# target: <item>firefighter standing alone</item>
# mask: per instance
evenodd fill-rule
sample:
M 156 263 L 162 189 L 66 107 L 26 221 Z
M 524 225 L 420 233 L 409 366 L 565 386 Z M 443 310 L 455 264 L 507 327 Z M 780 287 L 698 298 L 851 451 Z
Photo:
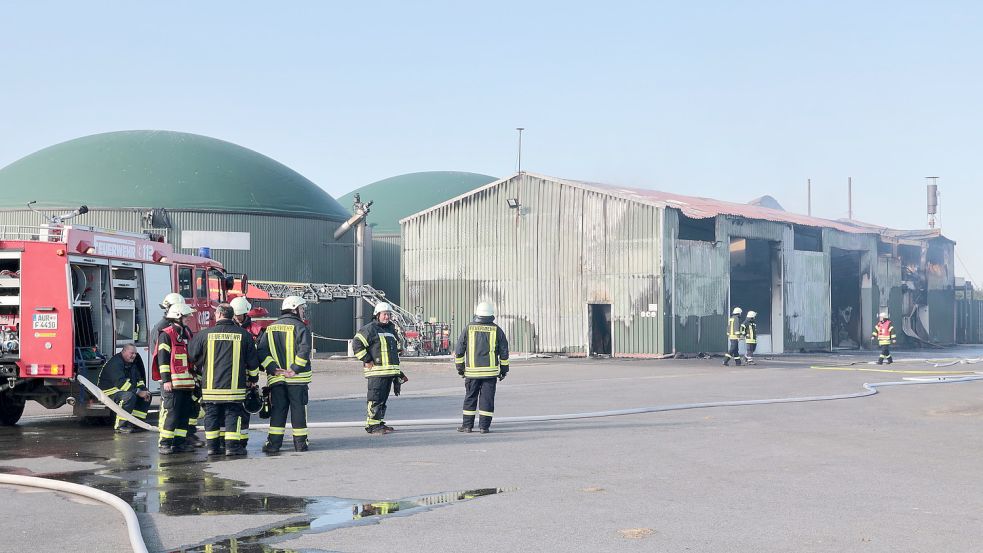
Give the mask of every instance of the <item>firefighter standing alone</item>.
M 304 320 L 306 300 L 298 296 L 289 296 L 282 301 L 280 318 L 266 328 L 260 339 L 259 352 L 270 389 L 270 399 L 271 405 L 269 434 L 262 450 L 267 453 L 277 453 L 282 445 L 289 410 L 295 451 L 308 451 L 307 405 L 309 398 L 309 385 L 312 380 L 310 357 L 312 350 L 312 334 Z
M 218 455 L 222 453 L 219 439 L 224 437 L 224 452 L 226 456 L 245 455 L 245 450 L 240 441 L 240 432 L 246 388 L 255 386 L 259 376 L 259 361 L 252 337 L 233 320 L 234 312 L 230 304 L 224 303 L 215 308 L 216 322 L 213 327 L 202 330 L 195 335 L 189 347 L 189 355 L 202 374 L 202 400 L 205 410 L 204 424 L 206 433 L 206 443 L 209 455 Z M 221 429 L 224 425 L 224 436 Z
M 880 355 L 877 361 L 878 365 L 885 363 L 890 364 L 894 362 L 890 351 L 890 346 L 896 343 L 896 337 L 895 330 L 887 312 L 883 312 L 879 314 L 879 321 L 876 325 L 872 335 L 872 340 L 876 340 L 881 349 Z
M 732 316 L 728 319 L 727 328 L 728 351 L 725 355 L 723 365 L 727 366 L 731 360 L 734 360 L 736 365 L 741 366 L 741 361 L 739 351 L 739 342 L 742 336 L 742 330 L 741 315 L 743 312 L 740 307 L 735 307 L 732 312 Z
M 387 302 L 380 302 L 374 306 L 373 320 L 358 331 L 352 342 L 353 355 L 363 363 L 363 373 L 367 380 L 367 405 L 366 432 L 378 435 L 387 434 L 395 430 L 384 423 L 387 402 L 391 388 L 395 388 L 398 396 L 398 386 L 409 379 L 400 371 L 399 356 L 401 348 L 396 328 L 392 321 L 392 308 Z
M 153 367 L 155 378 L 160 375 L 162 400 L 159 416 L 159 453 L 163 455 L 194 451 L 194 445 L 187 442 L 189 419 L 196 416 L 198 407 L 194 398 L 196 381 L 189 362 L 188 344 L 192 337 L 191 330 L 187 326 L 194 311 L 191 307 L 183 303 L 174 303 L 168 309 L 166 317 L 170 324 L 161 331 L 156 341 L 156 349 Z
M 463 407 L 463 422 L 457 431 L 469 433 L 473 430 L 476 414 L 480 433 L 488 433 L 494 413 L 494 404 L 497 382 L 504 379 L 509 369 L 509 351 L 508 342 L 503 330 L 494 323 L 495 315 L 494 308 L 489 302 L 481 302 L 476 307 L 473 321 L 469 323 L 460 336 L 455 347 L 455 361 L 458 374 L 465 379 L 466 394 Z

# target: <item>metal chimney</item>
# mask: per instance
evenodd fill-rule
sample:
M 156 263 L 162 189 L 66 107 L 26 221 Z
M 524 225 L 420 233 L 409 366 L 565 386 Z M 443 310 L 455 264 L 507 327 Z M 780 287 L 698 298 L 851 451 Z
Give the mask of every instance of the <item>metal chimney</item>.
M 927 185 L 927 204 L 928 224 L 930 228 L 935 228 L 936 222 L 936 216 L 938 212 L 938 190 L 937 181 L 938 177 L 925 177 L 931 181 L 931 183 Z

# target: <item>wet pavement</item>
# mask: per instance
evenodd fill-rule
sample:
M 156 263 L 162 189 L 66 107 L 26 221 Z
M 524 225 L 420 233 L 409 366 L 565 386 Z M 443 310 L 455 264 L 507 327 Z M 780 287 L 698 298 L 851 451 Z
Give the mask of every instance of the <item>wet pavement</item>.
M 877 551 L 922 550 L 907 527 L 946 517 L 982 531 L 983 488 L 963 481 L 977 473 L 975 455 L 983 445 L 976 429 L 983 418 L 983 383 L 893 389 L 867 399 L 799 405 L 734 408 L 531 425 L 495 425 L 490 435 L 461 435 L 448 428 L 406 428 L 386 437 L 368 436 L 359 429 L 312 430 L 312 452 L 266 456 L 259 451 L 263 434 L 253 430 L 248 457 L 207 459 L 203 451 L 161 458 L 154 434 L 114 435 L 109 427 L 82 426 L 72 419 L 32 407 L 20 426 L 0 429 L 0 471 L 73 481 L 114 493 L 135 507 L 151 551 L 263 552 L 280 551 L 373 551 L 406 542 L 431 551 L 459 551 L 464 542 L 488 550 L 627 551 L 644 543 L 649 550 L 740 551 Z M 945 358 L 977 359 L 983 350 L 971 348 L 929 355 L 922 351 L 885 369 L 895 373 L 869 373 L 865 355 L 761 357 L 757 367 L 719 367 L 719 360 L 636 361 L 532 360 L 520 363 L 500 386 L 496 413 L 508 416 L 624 408 L 689 402 L 856 392 L 862 382 L 904 379 L 908 373 L 936 369 Z M 414 384 L 390 402 L 390 418 L 452 418 L 460 412 L 461 384 L 449 364 L 412 363 L 406 366 Z M 363 382 L 350 364 L 318 361 L 310 411 L 312 420 L 355 420 L 364 415 Z M 99 507 L 54 503 L 78 524 L 87 524 L 86 508 L 114 521 L 105 528 L 107 543 L 125 543 L 116 514 Z M 971 551 L 971 540 L 959 531 L 929 534 L 940 551 Z M 0 497 L 25 504 L 22 527 L 42 505 L 38 497 L 0 490 Z M 902 497 L 867 483 L 887 472 L 907 494 Z M 922 468 L 935 462 L 947 467 L 926 487 Z M 61 550 L 58 540 L 41 540 L 31 550 Z M 962 364 L 941 369 L 970 372 L 978 366 Z

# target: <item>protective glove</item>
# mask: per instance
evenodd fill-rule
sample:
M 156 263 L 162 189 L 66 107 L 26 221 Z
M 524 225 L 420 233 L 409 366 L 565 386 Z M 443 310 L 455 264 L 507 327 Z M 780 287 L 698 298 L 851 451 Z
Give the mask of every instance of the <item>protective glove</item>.
M 501 381 L 502 381 L 505 379 L 506 375 L 506 373 L 502 373 L 498 376 L 498 380 Z
M 455 367 L 457 368 L 457 372 L 463 379 L 465 376 L 465 369 L 463 364 L 459 364 Z

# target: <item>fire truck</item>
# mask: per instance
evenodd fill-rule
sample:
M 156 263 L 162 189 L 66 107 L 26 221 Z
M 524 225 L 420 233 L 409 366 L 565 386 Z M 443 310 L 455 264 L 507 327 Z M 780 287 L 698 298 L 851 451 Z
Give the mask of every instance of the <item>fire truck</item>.
M 230 288 L 245 281 L 244 275 L 227 275 L 221 264 L 209 258 L 179 253 L 160 236 L 149 233 L 130 233 L 62 223 L 62 219 L 85 212 L 85 207 L 38 227 L 0 226 L 0 424 L 13 425 L 20 419 L 27 400 L 34 400 L 51 410 L 70 403 L 77 417 L 100 420 L 109 418 L 109 411 L 92 402 L 75 378 L 79 373 L 94 381 L 106 359 L 127 344 L 135 345 L 149 373 L 153 338 L 148 332 L 164 314 L 158 303 L 168 292 L 179 292 L 196 311 L 192 329 L 210 326 L 214 307 L 227 298 Z

